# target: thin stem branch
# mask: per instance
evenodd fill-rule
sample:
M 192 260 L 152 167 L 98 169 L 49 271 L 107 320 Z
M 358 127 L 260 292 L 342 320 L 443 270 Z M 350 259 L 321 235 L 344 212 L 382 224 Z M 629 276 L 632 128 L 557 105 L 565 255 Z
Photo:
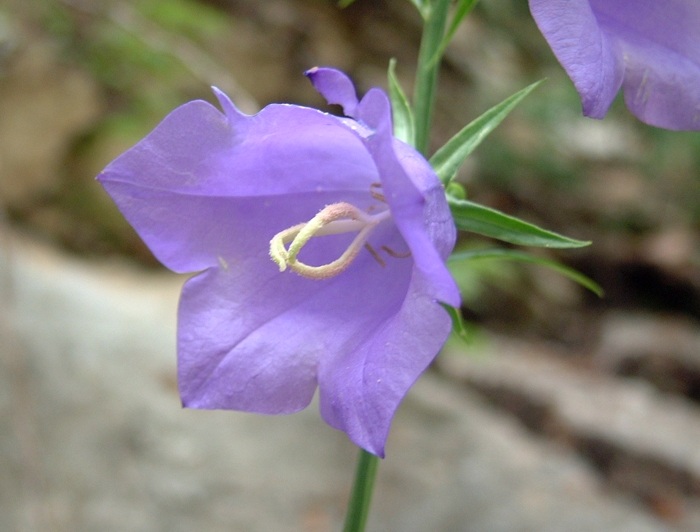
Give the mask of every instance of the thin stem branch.
M 440 47 L 444 36 L 450 4 L 450 0 L 433 0 L 425 20 L 419 54 L 414 93 L 415 135 L 415 148 L 427 157 L 429 134 L 434 106 L 440 61 L 434 58 Z

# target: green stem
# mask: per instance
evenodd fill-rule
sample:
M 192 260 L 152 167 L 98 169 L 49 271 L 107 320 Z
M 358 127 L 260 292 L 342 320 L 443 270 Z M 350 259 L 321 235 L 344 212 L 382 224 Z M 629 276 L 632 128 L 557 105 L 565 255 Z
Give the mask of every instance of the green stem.
M 378 466 L 378 457 L 360 448 L 355 476 L 354 484 L 352 491 L 343 532 L 363 532 L 368 517 L 374 483 Z
M 421 42 L 418 61 L 414 94 L 415 132 L 415 148 L 427 157 L 429 134 L 434 106 L 440 61 L 435 59 L 443 39 L 451 0 L 433 0 L 432 4 L 427 11 Z

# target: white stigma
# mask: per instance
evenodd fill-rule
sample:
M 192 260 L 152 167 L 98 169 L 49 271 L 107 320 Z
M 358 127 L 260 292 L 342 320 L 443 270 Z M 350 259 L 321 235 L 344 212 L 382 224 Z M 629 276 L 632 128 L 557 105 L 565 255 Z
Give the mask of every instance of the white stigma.
M 279 267 L 281 272 L 288 268 L 305 277 L 318 280 L 327 279 L 339 274 L 349 267 L 367 241 L 368 237 L 377 225 L 390 218 L 390 211 L 386 209 L 372 216 L 349 203 L 341 202 L 326 206 L 308 222 L 299 224 L 284 230 L 274 236 L 270 242 L 270 255 L 272 259 Z M 297 260 L 297 256 L 306 243 L 316 236 L 350 233 L 358 232 L 352 242 L 339 258 L 327 264 L 320 266 L 310 266 Z M 285 245 L 291 242 L 289 248 Z

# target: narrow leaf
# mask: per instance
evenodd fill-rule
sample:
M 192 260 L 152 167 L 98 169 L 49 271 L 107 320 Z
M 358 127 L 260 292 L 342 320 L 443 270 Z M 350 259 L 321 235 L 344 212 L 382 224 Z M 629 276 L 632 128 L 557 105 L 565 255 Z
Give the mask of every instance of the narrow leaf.
M 458 229 L 477 233 L 503 241 L 520 245 L 554 248 L 575 248 L 589 246 L 591 242 L 575 240 L 541 228 L 537 226 L 491 208 L 466 200 L 457 199 L 451 196 L 447 196 L 448 201 Z
M 501 122 L 525 97 L 545 80 L 541 80 L 521 90 L 497 105 L 493 107 L 466 126 L 451 139 L 431 157 L 430 162 L 440 179 L 445 184 L 452 180 L 460 166 L 472 152 Z
M 462 21 L 469 13 L 479 0 L 460 0 L 456 7 L 449 27 L 440 46 L 431 61 L 439 61 L 453 37 Z
M 415 126 L 413 112 L 404 92 L 401 87 L 395 74 L 396 60 L 392 58 L 389 64 L 388 77 L 389 93 L 392 107 L 393 115 L 394 136 L 410 145 L 414 143 Z
M 571 279 L 586 288 L 590 290 L 600 297 L 604 294 L 602 287 L 590 278 L 574 269 L 560 263 L 554 260 L 540 257 L 522 251 L 497 248 L 458 252 L 449 257 L 448 262 L 453 263 L 464 261 L 483 259 L 497 259 L 514 260 L 532 263 L 547 267 Z
M 410 0 L 415 6 L 418 10 L 424 20 L 428 18 L 430 6 L 430 0 Z

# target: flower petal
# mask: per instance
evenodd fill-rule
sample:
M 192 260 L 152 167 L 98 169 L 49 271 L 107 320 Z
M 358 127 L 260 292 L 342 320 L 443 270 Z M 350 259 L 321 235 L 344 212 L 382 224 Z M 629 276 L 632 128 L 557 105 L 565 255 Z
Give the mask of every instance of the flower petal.
M 290 272 L 269 272 L 266 263 L 270 260 L 256 255 L 219 269 L 212 269 L 188 281 L 183 292 L 179 314 L 179 379 L 181 396 L 188 407 L 236 409 L 262 413 L 288 413 L 304 408 L 310 400 L 316 384 L 316 370 L 320 359 L 337 359 L 352 352 L 380 326 L 396 314 L 407 291 L 413 265 L 412 260 L 387 257 L 387 267 L 382 267 L 365 251 L 343 274 L 326 281 L 308 280 Z M 373 242 L 377 249 L 384 244 L 402 252 L 403 239 L 393 226 L 387 225 L 380 229 Z
M 358 101 L 354 85 L 350 78 L 342 72 L 331 68 L 315 67 L 305 72 L 305 74 L 310 80 L 317 91 L 326 99 L 329 104 L 336 104 L 341 105 L 346 116 L 355 117 Z
M 622 84 L 624 68 L 618 59 L 619 51 L 606 33 L 601 29 L 588 0 L 530 0 L 530 9 L 537 24 L 559 61 L 568 73 L 581 97 L 585 116 L 603 119 Z
M 259 270 L 236 266 L 228 269 L 211 269 L 187 281 L 183 289 L 178 316 L 178 379 L 181 398 L 185 407 L 209 409 L 233 409 L 259 413 L 275 414 L 295 412 L 308 406 L 316 388 L 317 345 L 304 327 L 304 322 L 294 318 L 294 308 L 302 301 L 320 290 L 321 286 L 306 287 L 291 275 L 282 275 L 277 271 L 270 275 L 261 275 Z M 266 265 L 258 263 L 250 266 L 261 267 Z
M 363 111 L 361 117 L 376 133 L 367 140 L 369 149 L 381 173 L 382 185 L 395 222 L 412 252 L 416 265 L 431 282 L 433 298 L 457 308 L 460 304 L 459 289 L 444 263 L 455 244 L 456 232 L 453 219 L 450 213 L 440 181 L 425 160 L 411 148 L 393 137 L 392 130 L 390 101 L 382 91 L 374 88 L 366 94 L 360 106 Z
M 363 209 L 367 204 L 370 184 L 380 180 L 372 159 L 363 143 L 354 132 L 335 118 L 311 109 L 286 105 L 269 106 L 253 117 L 237 116 L 234 129 L 225 116 L 208 103 L 196 101 L 184 105 L 174 111 L 145 139 L 110 164 L 98 178 L 128 220 L 162 263 L 178 272 L 196 271 L 218 264 L 218 256 L 231 257 L 235 246 L 250 233 L 245 227 L 257 223 L 265 224 L 267 242 L 279 231 L 310 219 L 326 204 L 343 200 L 354 201 Z M 266 218 L 261 219 L 248 203 L 230 202 L 226 198 L 258 198 Z M 302 196 L 309 196 L 309 202 L 302 201 Z M 287 207 L 300 202 L 298 208 Z
M 216 97 L 229 122 L 230 127 L 235 130 L 240 132 L 245 126 L 246 120 L 250 117 L 240 111 L 226 94 L 216 87 L 212 86 L 212 90 Z
M 661 2 L 653 0 L 530 0 L 530 7 L 534 17 L 557 57 L 569 74 L 582 98 L 584 114 L 596 118 L 603 117 L 622 84 L 627 105 L 638 118 L 649 124 L 670 129 L 700 130 L 700 30 L 700 3 L 695 0 L 668 0 Z
M 432 295 L 432 280 L 416 269 L 400 309 L 392 318 L 382 323 L 351 352 L 339 357 L 323 357 L 319 367 L 320 407 L 322 417 L 330 425 L 347 433 L 352 441 L 369 451 L 382 457 L 391 422 L 400 402 L 410 388 L 435 357 L 449 335 L 452 326 L 450 318 L 443 308 L 436 304 Z
M 221 197 L 179 193 L 161 189 L 143 187 L 117 181 L 104 183 L 106 188 L 125 216 L 154 254 L 167 268 L 180 273 L 194 272 L 238 260 L 245 254 L 257 254 L 268 260 L 265 264 L 273 273 L 279 269 L 268 257 L 269 243 L 275 234 L 287 228 L 309 220 L 326 205 L 342 201 L 352 201 L 362 209 L 369 204 L 368 194 L 364 192 L 324 192 L 256 197 Z M 318 264 L 328 257 L 337 258 L 343 250 L 321 250 Z
M 662 2 L 649 0 L 625 1 L 596 0 L 591 3 L 601 26 L 607 34 L 617 39 L 620 52 L 619 59 L 625 65 L 624 90 L 626 104 L 635 115 L 648 124 L 670 129 L 685 130 L 700 130 L 700 3 L 696 0 L 666 0 Z
M 194 101 L 180 107 L 171 113 L 142 141 L 110 164 L 98 177 L 101 182 L 119 181 L 184 193 L 226 196 L 247 196 L 295 193 L 319 190 L 365 190 L 378 175 L 372 171 L 373 163 L 362 143 L 353 132 L 334 117 L 309 108 L 289 105 L 270 105 L 254 116 L 237 121 L 234 128 L 225 115 L 206 102 Z

